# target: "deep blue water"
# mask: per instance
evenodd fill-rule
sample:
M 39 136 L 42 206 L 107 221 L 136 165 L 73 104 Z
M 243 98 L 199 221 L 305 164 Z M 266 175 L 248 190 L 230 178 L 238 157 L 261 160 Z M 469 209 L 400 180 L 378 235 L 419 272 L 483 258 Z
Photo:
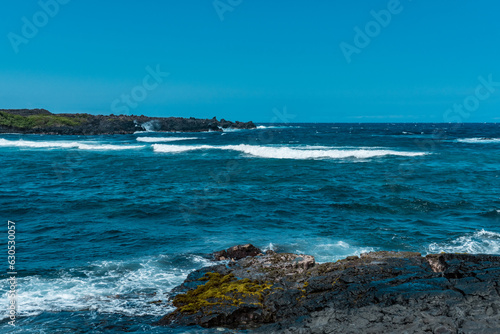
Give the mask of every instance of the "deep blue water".
M 201 133 L 139 133 L 132 135 L 96 136 L 47 136 L 10 134 L 0 135 L 0 217 L 5 227 L 3 235 L 7 244 L 7 219 L 16 222 L 18 289 L 18 315 L 15 329 L 7 324 L 7 280 L 3 274 L 0 332 L 25 333 L 195 333 L 211 333 L 216 331 L 189 328 L 167 329 L 150 325 L 172 309 L 167 297 L 170 289 L 181 283 L 190 271 L 209 264 L 205 254 L 237 244 L 250 242 L 262 248 L 311 254 L 321 263 L 372 250 L 410 250 L 424 253 L 441 252 L 500 253 L 500 124 L 293 124 L 284 126 L 261 125 L 257 130 Z M 7 269 L 7 255 L 5 251 L 5 273 Z

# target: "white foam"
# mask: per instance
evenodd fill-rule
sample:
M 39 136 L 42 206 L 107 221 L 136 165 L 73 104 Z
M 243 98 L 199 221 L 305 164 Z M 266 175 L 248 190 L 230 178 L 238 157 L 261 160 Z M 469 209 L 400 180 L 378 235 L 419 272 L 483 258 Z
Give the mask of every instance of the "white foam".
M 136 131 L 132 134 L 136 135 L 134 134 L 139 134 L 152 133 L 156 133 L 156 131 Z
M 147 131 L 145 132 L 152 132 L 160 128 L 161 128 L 161 126 L 158 121 L 154 120 L 153 120 L 146 122 L 140 125 Z
M 336 242 L 330 242 L 322 243 L 321 241 L 313 247 L 312 252 L 315 256 L 317 262 L 321 263 L 334 261 L 346 258 L 348 256 L 359 256 L 360 254 L 375 251 L 375 249 L 371 247 L 360 247 L 351 245 L 344 241 L 341 240 Z
M 269 250 L 274 251 L 276 250 L 276 247 L 275 246 L 271 241 L 268 246 L 264 247 L 262 250 L 265 252 Z
M 214 149 L 214 146 L 208 145 L 192 145 L 194 146 L 175 145 L 153 144 L 152 146 L 155 152 L 168 153 L 178 153 L 196 150 L 210 149 Z
M 170 142 L 175 141 L 192 140 L 199 139 L 196 137 L 139 137 L 135 139 L 140 142 L 146 142 L 150 143 L 159 142 Z
M 0 147 L 8 147 L 31 148 L 57 148 L 70 149 L 93 150 L 119 150 L 138 149 L 143 148 L 146 146 L 123 145 L 97 144 L 92 144 L 84 142 L 55 141 L 35 141 L 15 140 L 17 141 L 10 140 L 0 139 Z
M 300 241 L 294 244 L 295 248 L 290 249 L 289 251 L 296 254 L 303 254 L 314 255 L 316 263 L 334 262 L 341 259 L 344 259 L 349 256 L 359 256 L 360 254 L 374 251 L 377 249 L 370 247 L 363 247 L 349 244 L 348 242 L 341 240 L 334 241 L 328 238 L 315 238 L 312 239 Z M 270 249 L 268 247 L 263 250 Z
M 79 146 L 78 144 L 78 149 L 85 150 L 120 150 L 139 149 L 143 148 L 146 146 L 132 145 L 108 145 L 104 144 L 98 145 L 94 145 L 80 144 Z
M 462 236 L 449 242 L 443 243 L 431 243 L 428 248 L 428 253 L 439 253 L 443 252 L 450 253 L 460 253 L 483 254 L 500 254 L 500 233 L 491 232 L 483 230 L 468 235 Z
M 191 270 L 184 269 L 165 268 L 160 265 L 162 257 L 145 259 L 134 262 L 104 261 L 93 264 L 85 270 L 79 270 L 76 274 L 71 271 L 54 278 L 49 278 L 37 276 L 18 277 L 17 292 L 18 315 L 23 316 L 34 316 L 44 312 L 58 312 L 65 311 L 72 312 L 84 310 L 89 310 L 101 313 L 114 313 L 130 316 L 162 316 L 174 309 L 165 296 L 172 288 L 181 284 Z M 0 294 L 3 298 L 0 304 L 3 310 L 7 310 L 7 291 L 8 283 L 6 278 L 0 281 Z M 196 267 L 212 264 L 206 260 L 191 258 L 192 262 Z M 6 312 L 2 311 L 0 315 L 2 319 L 8 318 Z M 151 303 L 162 299 L 160 304 Z
M 495 143 L 500 143 L 500 138 L 466 138 L 462 139 L 457 139 L 457 142 L 466 143 L 482 144 Z
M 246 129 L 230 128 L 232 127 L 224 128 L 220 127 L 218 128 L 224 131 L 222 132 L 237 132 L 242 131 L 251 130 L 253 129 Z
M 258 130 L 273 129 L 277 129 L 296 128 L 301 128 L 298 126 L 267 126 L 259 125 L 254 128 Z M 225 132 L 235 132 L 249 130 L 255 130 L 253 129 L 242 129 L 227 127 L 229 128 L 223 128 L 219 127 L 219 129 L 223 130 Z
M 307 150 L 313 150 L 324 149 L 328 150 L 330 149 L 351 150 L 367 150 L 384 149 L 386 148 L 375 146 L 369 146 L 371 147 L 365 146 L 329 146 L 309 145 L 302 145 L 304 146 L 299 146 L 293 147 L 294 149 Z
M 153 148 L 155 152 L 168 153 L 177 153 L 195 150 L 232 150 L 258 157 L 264 158 L 287 159 L 338 159 L 353 158 L 362 159 L 385 156 L 391 155 L 396 156 L 404 156 L 413 157 L 427 154 L 423 152 L 404 152 L 391 150 L 353 149 L 324 149 L 322 146 L 321 149 L 303 149 L 287 147 L 262 146 L 252 145 L 228 145 L 224 146 L 202 145 L 195 145 L 191 146 L 185 145 L 172 145 L 154 144 Z
M 302 128 L 299 126 L 266 126 L 260 125 L 255 128 L 257 129 L 277 129 L 294 128 Z

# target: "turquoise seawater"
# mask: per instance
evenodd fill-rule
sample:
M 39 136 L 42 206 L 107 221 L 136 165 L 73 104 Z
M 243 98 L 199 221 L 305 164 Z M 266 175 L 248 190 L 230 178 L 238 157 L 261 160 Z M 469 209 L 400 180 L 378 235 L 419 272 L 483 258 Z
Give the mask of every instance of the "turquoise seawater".
M 184 280 L 190 271 L 209 264 L 208 253 L 242 243 L 251 243 L 264 249 L 311 254 L 321 263 L 368 251 L 393 250 L 440 252 L 500 253 L 500 124 L 292 124 L 277 126 L 263 124 L 254 130 L 200 133 L 163 133 L 147 132 L 130 135 L 96 136 L 0 135 L 0 218 L 4 223 L 3 239 L 7 245 L 7 220 L 16 222 L 17 317 L 15 328 L 8 325 L 7 249 L 4 253 L 4 271 L 0 288 L 2 295 L 0 333 L 207 333 L 218 332 L 199 328 L 164 328 L 151 325 L 171 310 L 169 291 Z

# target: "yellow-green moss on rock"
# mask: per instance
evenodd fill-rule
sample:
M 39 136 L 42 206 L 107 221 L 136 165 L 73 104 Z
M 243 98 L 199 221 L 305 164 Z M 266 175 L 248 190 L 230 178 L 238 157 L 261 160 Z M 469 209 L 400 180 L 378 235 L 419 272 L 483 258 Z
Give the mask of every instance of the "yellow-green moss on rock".
M 218 273 L 206 273 L 203 278 L 207 280 L 205 284 L 199 286 L 195 289 L 183 294 L 176 295 L 173 301 L 173 305 L 177 307 L 180 312 L 185 313 L 194 313 L 207 306 L 227 305 L 228 306 L 237 306 L 245 303 L 259 305 L 263 299 L 263 294 L 265 290 L 271 289 L 272 284 L 268 283 L 259 284 L 261 283 L 247 279 L 236 279 L 233 274 L 225 275 L 225 276 Z

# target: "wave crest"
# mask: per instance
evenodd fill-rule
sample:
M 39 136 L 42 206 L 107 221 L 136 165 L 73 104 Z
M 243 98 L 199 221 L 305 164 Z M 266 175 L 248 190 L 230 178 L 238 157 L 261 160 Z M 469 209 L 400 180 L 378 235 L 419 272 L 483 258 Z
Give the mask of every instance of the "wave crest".
M 70 149 L 93 150 L 119 150 L 138 149 L 143 148 L 146 146 L 123 145 L 99 144 L 91 144 L 83 142 L 74 142 L 52 141 L 29 141 L 19 140 L 15 141 L 3 139 L 0 139 L 0 147 L 8 147 L 31 148 L 57 148 Z
M 457 142 L 466 143 L 481 144 L 496 143 L 500 143 L 500 138 L 465 138 L 461 139 L 457 139 Z
M 283 147 L 275 147 L 251 145 L 244 145 L 246 144 L 236 145 L 217 146 L 209 145 L 195 145 L 191 146 L 183 145 L 172 145 L 154 144 L 153 148 L 155 152 L 168 153 L 178 153 L 196 150 L 229 150 L 236 151 L 257 157 L 263 158 L 286 159 L 338 159 L 353 158 L 362 159 L 392 155 L 395 156 L 405 156 L 409 157 L 420 156 L 427 154 L 423 152 L 406 152 L 390 150 L 374 149 L 314 149 L 310 147 L 306 149 Z
M 165 294 L 169 293 L 171 289 L 180 284 L 192 269 L 212 264 L 211 262 L 194 255 L 184 257 L 191 268 L 165 267 L 164 263 L 172 259 L 167 256 L 163 256 L 127 261 L 101 261 L 84 268 L 72 269 L 65 271 L 54 277 L 30 276 L 18 278 L 17 302 L 20 316 L 35 316 L 44 312 L 75 312 L 85 310 L 95 311 L 101 313 L 114 313 L 137 317 L 142 316 L 162 316 L 175 308 L 165 300 Z M 6 296 L 3 300 L 7 301 L 7 279 L 1 279 L 0 295 Z M 5 312 L 0 314 L 0 319 L 6 319 L 9 315 Z
M 428 250 L 429 253 L 439 253 L 443 252 L 448 253 L 459 253 L 482 254 L 500 254 L 500 233 L 487 231 L 483 229 L 471 235 L 463 236 L 446 243 L 433 243 L 429 245 Z
M 135 139 L 140 142 L 154 143 L 159 142 L 170 142 L 175 141 L 192 140 L 199 139 L 196 137 L 139 137 Z

